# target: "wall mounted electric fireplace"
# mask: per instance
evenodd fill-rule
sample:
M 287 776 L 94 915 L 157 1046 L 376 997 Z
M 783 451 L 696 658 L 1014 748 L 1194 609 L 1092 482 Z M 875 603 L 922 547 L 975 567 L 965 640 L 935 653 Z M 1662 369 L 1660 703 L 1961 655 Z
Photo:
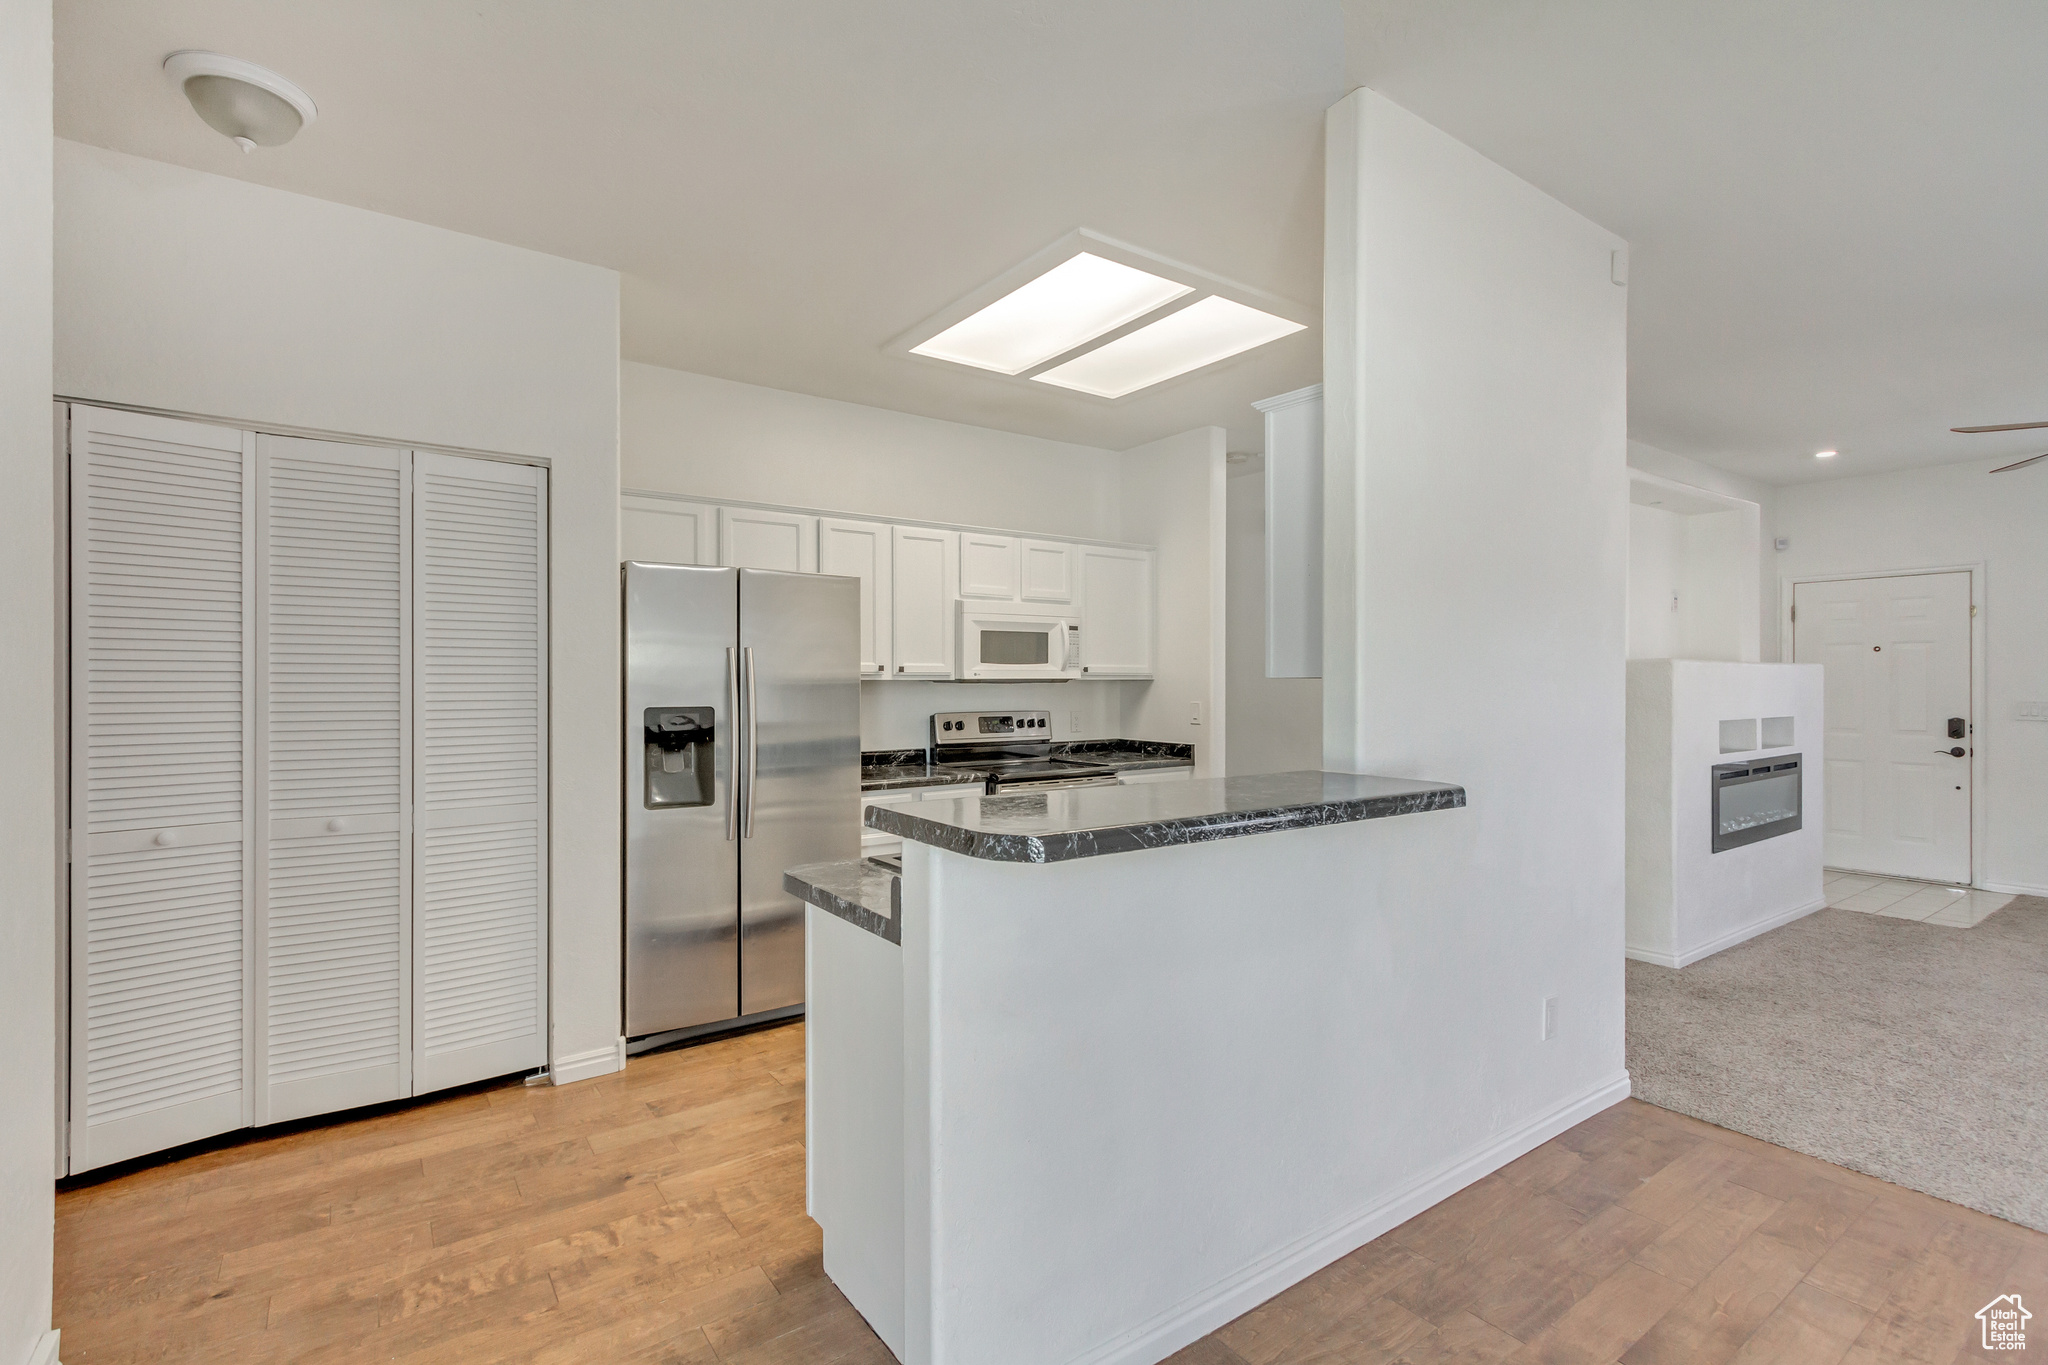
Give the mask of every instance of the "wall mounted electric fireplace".
M 1711 849 L 1717 853 L 1796 831 L 1802 828 L 1802 755 L 1790 754 L 1748 762 L 1718 764 L 1711 767 L 1713 832 Z

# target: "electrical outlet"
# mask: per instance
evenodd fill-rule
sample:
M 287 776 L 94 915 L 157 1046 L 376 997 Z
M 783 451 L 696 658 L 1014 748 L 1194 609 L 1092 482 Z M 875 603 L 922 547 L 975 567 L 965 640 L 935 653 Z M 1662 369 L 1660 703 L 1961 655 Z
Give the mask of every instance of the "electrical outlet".
M 1081 714 L 1077 709 L 1069 712 L 1070 720 L 1070 733 L 1079 734 L 1083 732 L 1083 727 Z
M 1193 727 L 1202 725 L 1201 704 L 1198 700 L 1191 703 L 1191 712 L 1190 723 Z
M 1541 1035 L 1543 1041 L 1550 1041 L 1557 1033 L 1559 997 L 1549 997 L 1544 999 L 1542 1008 Z

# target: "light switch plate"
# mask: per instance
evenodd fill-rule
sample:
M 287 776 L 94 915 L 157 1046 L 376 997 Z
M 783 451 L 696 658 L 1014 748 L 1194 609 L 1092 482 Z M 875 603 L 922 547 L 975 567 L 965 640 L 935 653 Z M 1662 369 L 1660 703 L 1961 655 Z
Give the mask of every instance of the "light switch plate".
M 2022 701 L 2015 704 L 2015 719 L 2025 721 L 2048 721 L 2048 702 L 2040 701 Z

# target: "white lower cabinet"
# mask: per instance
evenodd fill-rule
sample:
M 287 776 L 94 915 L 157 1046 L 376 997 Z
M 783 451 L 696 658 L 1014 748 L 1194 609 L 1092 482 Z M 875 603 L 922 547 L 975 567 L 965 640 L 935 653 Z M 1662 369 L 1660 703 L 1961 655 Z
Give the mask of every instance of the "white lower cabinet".
M 366 1104 L 541 1065 L 545 1059 L 545 472 L 531 467 L 352 444 L 255 435 L 222 427 L 73 405 L 69 411 L 72 498 L 71 1051 L 70 1171 L 79 1172 L 230 1130 Z
M 902 841 L 900 837 L 866 827 L 865 809 L 871 806 L 902 807 L 924 800 L 950 799 L 964 795 L 981 795 L 986 787 L 980 782 L 930 787 L 886 790 L 862 794 L 862 857 L 900 856 Z

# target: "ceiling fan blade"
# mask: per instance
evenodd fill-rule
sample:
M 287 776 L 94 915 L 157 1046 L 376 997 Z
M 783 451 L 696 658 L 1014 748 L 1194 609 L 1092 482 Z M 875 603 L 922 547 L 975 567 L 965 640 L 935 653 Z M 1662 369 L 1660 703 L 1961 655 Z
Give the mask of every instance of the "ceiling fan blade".
M 1967 434 L 1975 434 L 2048 428 L 2048 421 L 1951 428 L 1952 432 Z
M 2048 460 L 2048 451 L 2044 453 L 2010 464 L 1996 468 L 1988 472 L 1992 473 L 2005 472 L 2027 466 L 2043 460 Z

